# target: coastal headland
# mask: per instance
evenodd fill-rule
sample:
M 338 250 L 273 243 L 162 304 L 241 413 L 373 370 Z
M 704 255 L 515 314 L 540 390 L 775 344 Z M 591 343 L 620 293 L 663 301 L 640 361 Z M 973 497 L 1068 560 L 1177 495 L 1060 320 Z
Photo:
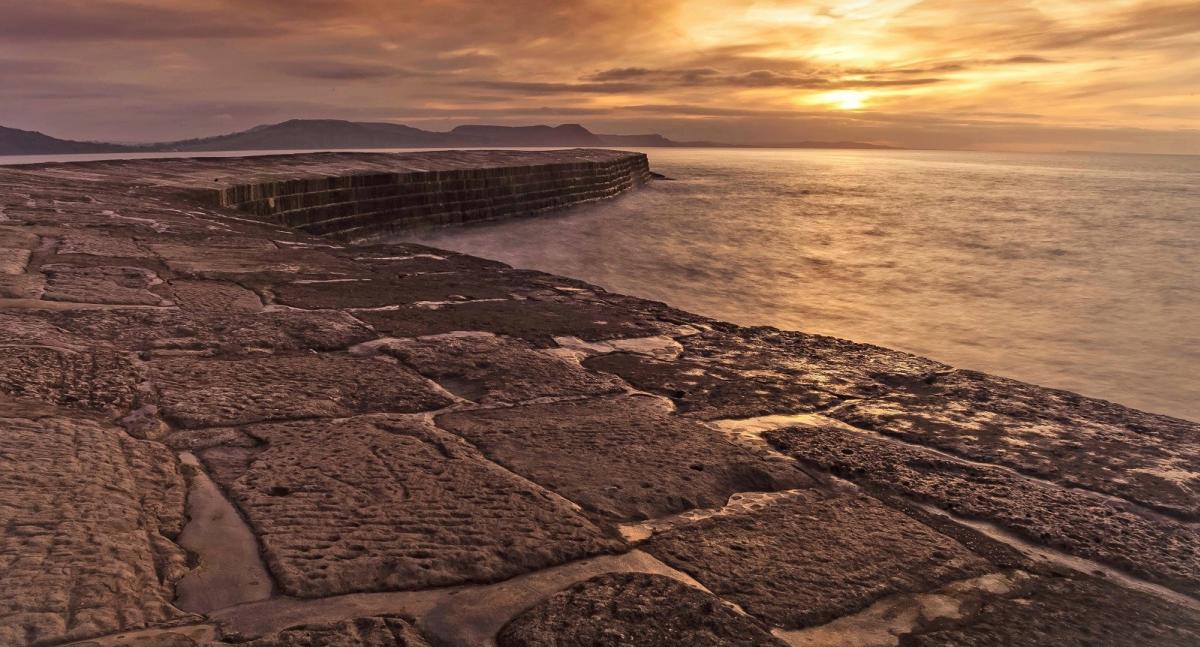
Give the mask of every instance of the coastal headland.
M 740 327 L 561 277 L 418 245 L 369 242 L 392 230 L 522 215 L 612 197 L 651 179 L 646 155 L 601 149 L 538 152 L 472 151 L 116 161 L 0 167 L 0 630 L 0 645 L 276 646 L 323 645 L 1192 645 L 1200 643 L 1200 425 L 851 341 L 771 328 Z

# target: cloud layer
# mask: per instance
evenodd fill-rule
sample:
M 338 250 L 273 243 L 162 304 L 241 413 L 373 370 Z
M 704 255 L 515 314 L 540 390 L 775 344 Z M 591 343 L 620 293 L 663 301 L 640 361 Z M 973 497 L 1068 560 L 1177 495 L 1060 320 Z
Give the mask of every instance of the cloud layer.
M 387 120 L 438 129 L 469 121 L 516 124 L 580 121 L 598 131 L 661 132 L 673 138 L 757 142 L 815 139 L 853 139 L 906 146 L 1036 150 L 1076 149 L 1200 153 L 1200 67 L 1193 61 L 1200 48 L 1200 6 L 1192 0 L 995 0 L 986 3 L 945 0 L 736 1 L 514 0 L 501 4 L 471 0 L 0 0 L 0 123 L 74 138 L 131 141 L 204 136 L 293 117 Z

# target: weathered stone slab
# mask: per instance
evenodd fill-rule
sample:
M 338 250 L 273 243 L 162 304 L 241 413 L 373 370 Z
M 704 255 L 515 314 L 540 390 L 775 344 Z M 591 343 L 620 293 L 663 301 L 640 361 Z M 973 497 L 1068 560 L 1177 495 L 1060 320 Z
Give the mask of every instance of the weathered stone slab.
M 669 406 L 659 399 L 645 396 L 619 396 L 447 414 L 437 417 L 438 425 L 468 439 L 491 459 L 577 503 L 598 516 L 612 520 L 644 519 L 682 512 L 697 507 L 721 507 L 732 493 L 747 491 L 771 491 L 813 485 L 810 479 L 788 462 L 771 458 L 766 451 L 736 443 L 725 435 L 696 422 L 671 416 Z
M 46 279 L 43 299 L 83 303 L 117 304 L 160 306 L 172 304 L 169 300 L 148 289 L 163 282 L 154 272 L 145 268 L 126 266 L 101 266 L 85 267 L 62 264 L 51 264 L 40 267 Z
M 1161 516 L 1148 516 L 1111 498 L 1078 489 L 1070 489 L 1026 478 L 1003 468 L 974 464 L 930 451 L 852 431 L 822 427 L 795 427 L 766 434 L 771 443 L 794 457 L 860 483 L 931 503 L 959 516 L 990 521 L 1039 543 L 1102 562 L 1183 591 L 1200 591 L 1200 535 L 1195 527 Z
M 22 227 L 2 226 L 0 229 L 0 248 L 7 250 L 29 250 L 37 247 L 40 239 L 38 235 L 32 231 Z M 5 258 L 1 254 L 0 258 Z
M 262 310 L 263 304 L 259 296 L 254 292 L 231 282 L 213 281 L 176 280 L 169 282 L 175 301 L 180 308 L 198 313 L 213 314 L 231 312 L 235 313 L 258 312 Z
M 306 309 L 333 308 L 371 308 L 423 302 L 464 301 L 479 299 L 506 299 L 527 285 L 524 280 L 501 273 L 435 273 L 386 278 L 363 278 L 350 281 L 298 281 L 276 285 L 272 289 L 278 303 Z
M 0 267 L 0 298 L 23 299 L 39 299 L 44 291 L 44 277 L 39 274 L 20 274 L 16 273 L 5 274 Z M 4 250 L 0 248 L 0 257 L 4 254 Z
M 598 576 L 575 585 L 557 594 L 515 618 L 502 629 L 497 637 L 498 647 L 556 647 L 562 645 L 636 645 L 640 647 L 675 647 L 683 645 L 714 647 L 783 647 L 784 643 L 772 636 L 767 627 L 756 620 L 738 613 L 714 596 L 664 576 L 636 573 L 623 573 Z
M 386 277 L 390 276 L 450 272 L 491 272 L 512 269 L 507 265 L 501 262 L 413 244 L 390 244 L 386 245 L 356 245 L 345 253 L 352 258 L 358 266 L 370 271 L 374 275 Z
M 158 359 L 150 362 L 152 380 L 160 395 L 160 405 L 165 417 L 183 427 L 225 426 L 280 419 L 345 416 L 373 412 L 412 412 L 439 409 L 453 402 L 415 373 L 393 361 L 328 354 L 310 354 L 298 356 L 278 356 L 240 360 L 212 360 L 185 358 Z
M 136 398 L 138 384 L 142 379 L 139 370 L 127 355 L 101 348 L 90 350 L 76 350 L 35 346 L 0 346 L 0 391 L 11 395 L 30 398 L 53 404 L 91 409 L 108 412 L 121 412 L 131 408 Z
M 554 336 L 573 336 L 590 341 L 615 338 L 652 336 L 668 331 L 671 325 L 635 313 L 603 305 L 573 302 L 527 300 L 517 300 L 455 303 L 434 308 L 406 307 L 390 310 L 356 312 L 356 316 L 383 333 L 396 337 L 413 337 L 459 331 L 486 331 L 527 340 L 543 347 L 552 347 Z
M 429 644 L 411 624 L 403 618 L 391 617 L 369 617 L 335 623 L 298 626 L 240 644 L 246 647 L 429 647 Z
M 670 397 L 681 411 L 705 419 L 753 417 L 778 413 L 798 413 L 822 410 L 849 398 L 868 397 L 888 392 L 893 384 L 919 380 L 947 366 L 900 352 L 828 337 L 767 329 L 742 329 L 735 332 L 709 331 L 681 340 L 685 350 L 679 360 L 667 362 L 636 354 L 616 353 L 589 358 L 585 366 L 616 374 L 639 388 Z
M 537 351 L 524 342 L 496 336 L 490 333 L 457 333 L 410 339 L 391 339 L 377 345 L 379 350 L 395 357 L 457 396 L 485 404 L 512 403 L 538 398 L 591 395 L 619 392 L 626 388 L 620 380 L 585 370 L 577 363 Z
M 351 316 L 341 312 L 317 312 L 283 311 L 254 313 L 228 312 L 200 312 L 189 310 L 110 309 L 106 310 L 80 310 L 43 313 L 44 320 L 59 328 L 130 350 L 184 350 L 211 353 L 235 354 L 249 349 L 290 350 L 338 350 L 375 338 L 375 333 Z
M 204 450 L 200 456 L 261 538 L 268 565 L 285 593 L 312 597 L 362 591 L 401 590 L 470 582 L 488 582 L 618 548 L 620 541 L 606 537 L 566 502 L 492 464 L 461 439 L 441 431 L 416 416 L 370 416 L 334 421 L 309 421 L 251 426 L 245 430 L 264 445 L 232 453 L 219 448 Z
M 198 243 L 169 243 L 151 244 L 150 248 L 176 273 L 189 278 L 226 279 L 252 278 L 266 281 L 285 280 L 295 277 L 333 277 L 350 275 L 354 268 L 346 261 L 323 251 L 314 249 L 266 247 L 260 244 L 246 243 L 241 247 Z
M 0 596 L 0 645 L 53 644 L 179 619 L 184 615 L 171 605 L 173 581 L 185 570 L 183 552 L 168 540 L 182 529 L 184 488 L 171 453 L 158 444 L 134 440 L 118 429 L 79 418 L 43 417 L 36 420 L 0 417 L 0 575 L 5 593 Z
M 954 580 L 978 576 L 994 567 L 955 541 L 868 497 L 859 495 L 830 495 L 816 491 L 803 491 L 758 510 L 707 518 L 654 536 L 642 549 L 692 576 L 717 595 L 738 604 L 749 613 L 776 626 L 796 628 L 820 624 L 864 608 L 876 600 L 895 593 L 932 590 Z
M 1200 644 L 1200 612 L 1172 604 L 1155 596 L 1119 587 L 1099 579 L 1081 576 L 1066 578 L 1035 578 L 1017 591 L 1002 599 L 990 599 L 962 620 L 950 623 L 951 627 L 904 636 L 900 644 L 909 647 L 976 647 L 1010 645 L 1037 647 L 1059 647 L 1065 645 L 1085 645 L 1089 647 L 1128 647 L 1136 645 L 1163 647 L 1189 647 Z
M 132 238 L 107 234 L 99 231 L 76 230 L 62 235 L 59 239 L 56 251 L 57 255 L 84 255 L 121 258 L 151 258 L 152 254 L 138 245 Z
M 5 247 L 0 247 L 0 275 L 17 275 L 24 272 L 29 261 L 31 254 L 30 250 L 24 249 Z
M 1200 519 L 1200 424 L 1130 409 L 1116 404 L 971 371 L 954 371 L 927 382 L 904 386 L 886 397 L 844 405 L 828 414 L 858 427 L 875 430 L 976 460 L 1006 465 L 1030 475 L 1114 495 L 1189 519 Z

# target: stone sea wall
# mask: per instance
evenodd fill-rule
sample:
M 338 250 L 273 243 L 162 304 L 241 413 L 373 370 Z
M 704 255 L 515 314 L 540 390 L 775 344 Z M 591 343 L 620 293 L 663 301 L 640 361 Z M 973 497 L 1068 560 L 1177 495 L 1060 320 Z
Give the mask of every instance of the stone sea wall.
M 362 173 L 239 184 L 212 190 L 214 204 L 249 212 L 262 219 L 314 234 L 342 239 L 355 239 L 395 230 L 428 226 L 439 226 L 528 215 L 615 196 L 648 181 L 651 176 L 646 154 L 626 153 L 603 159 L 480 168 L 411 171 L 400 173 Z
M 311 234 L 303 225 L 323 222 L 334 236 L 388 225 L 406 202 L 340 216 L 331 207 L 405 180 L 416 196 L 444 191 L 458 207 L 422 203 L 424 218 L 486 217 L 598 197 L 645 178 L 645 158 L 614 150 L 305 155 L 57 164 L 0 168 L 0 646 L 171 647 L 558 647 L 564 645 L 771 647 L 1058 645 L 1195 647 L 1200 631 L 1200 424 L 950 366 L 890 349 L 800 332 L 737 326 L 573 280 L 414 244 L 344 244 Z M 263 214 L 218 205 L 223 194 L 238 204 L 276 200 Z M 513 198 L 469 207 L 473 189 Z M 306 205 L 328 215 L 287 224 Z

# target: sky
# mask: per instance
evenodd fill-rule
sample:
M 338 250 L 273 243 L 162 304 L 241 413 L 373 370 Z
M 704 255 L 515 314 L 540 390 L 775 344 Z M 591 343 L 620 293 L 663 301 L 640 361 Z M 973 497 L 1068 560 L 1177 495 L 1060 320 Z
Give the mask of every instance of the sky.
M 753 143 L 854 140 L 907 147 L 1037 151 L 1082 150 L 1200 154 L 1200 2 L 1193 0 L 846 0 L 842 1 L 614 0 L 0 0 L 0 125 L 40 131 L 64 138 L 129 142 L 170 140 L 224 133 L 295 117 L 395 122 L 441 131 L 463 123 L 526 124 L 581 123 L 594 131 L 621 134 L 658 132 L 674 139 Z

